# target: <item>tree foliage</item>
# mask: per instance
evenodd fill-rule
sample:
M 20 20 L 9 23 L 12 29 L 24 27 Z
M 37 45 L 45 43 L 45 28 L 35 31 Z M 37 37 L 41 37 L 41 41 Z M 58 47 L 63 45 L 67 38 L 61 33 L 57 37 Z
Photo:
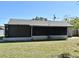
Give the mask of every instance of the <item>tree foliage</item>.
M 37 17 L 37 16 L 31 20 L 42 20 L 43 22 L 43 20 L 47 21 L 47 18 L 41 17 Z
M 74 17 L 72 18 L 64 18 L 64 20 L 72 25 L 73 25 L 74 30 L 75 29 L 79 29 L 79 17 Z

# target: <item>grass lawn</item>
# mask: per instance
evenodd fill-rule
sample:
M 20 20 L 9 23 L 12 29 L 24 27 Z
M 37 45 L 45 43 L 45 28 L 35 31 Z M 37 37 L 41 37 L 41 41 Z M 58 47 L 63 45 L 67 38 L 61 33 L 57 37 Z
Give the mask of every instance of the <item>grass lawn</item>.
M 14 42 L 10 43 L 12 42 L 8 43 L 0 43 L 0 57 L 4 57 L 9 58 L 7 57 L 12 58 L 16 58 L 14 57 L 19 58 L 30 58 L 28 57 L 32 58 L 30 57 L 35 58 L 40 58 L 38 57 L 43 58 L 44 56 L 44 58 L 48 57 L 46 58 L 55 57 L 60 54 L 64 52 L 69 53 L 73 56 L 79 56 L 79 44 L 78 46 L 79 42 L 79 38 L 72 38 L 72 39 L 57 41 L 47 41 L 33 42 Z

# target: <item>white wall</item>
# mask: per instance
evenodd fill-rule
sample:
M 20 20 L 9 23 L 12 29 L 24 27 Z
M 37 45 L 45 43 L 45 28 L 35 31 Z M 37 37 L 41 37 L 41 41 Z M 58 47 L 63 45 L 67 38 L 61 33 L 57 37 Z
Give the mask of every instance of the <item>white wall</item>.
M 67 37 L 67 35 L 50 35 L 48 36 L 32 36 L 32 39 L 35 40 L 39 40 L 50 39 L 66 39 Z
M 67 35 L 50 35 L 50 37 L 49 35 L 50 39 L 66 39 L 67 37 Z
M 0 30 L 0 36 L 4 36 L 4 30 Z
M 48 38 L 48 36 L 32 36 L 32 39 L 35 40 L 43 40 Z
M 32 37 L 16 37 L 12 38 L 13 37 L 9 38 L 3 38 L 4 41 L 28 41 L 32 40 Z
M 67 37 L 67 35 L 50 35 L 48 39 L 48 36 L 38 36 L 26 37 L 19 37 L 11 38 L 13 37 L 9 38 L 3 38 L 3 40 L 8 41 L 22 41 L 20 40 L 24 41 L 22 40 L 28 41 L 35 40 L 39 40 L 52 39 L 66 39 Z

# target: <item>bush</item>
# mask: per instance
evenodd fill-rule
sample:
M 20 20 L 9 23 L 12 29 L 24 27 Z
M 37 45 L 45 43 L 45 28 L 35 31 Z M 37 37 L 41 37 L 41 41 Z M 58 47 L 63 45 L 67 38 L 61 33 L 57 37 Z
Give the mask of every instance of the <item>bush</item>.
M 5 36 L 0 36 L 0 40 L 1 39 Z

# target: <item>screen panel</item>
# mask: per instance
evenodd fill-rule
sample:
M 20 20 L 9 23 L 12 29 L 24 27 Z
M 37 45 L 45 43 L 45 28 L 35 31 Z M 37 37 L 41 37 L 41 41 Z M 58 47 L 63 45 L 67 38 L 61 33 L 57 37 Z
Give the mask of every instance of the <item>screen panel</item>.
M 31 27 L 26 25 L 8 25 L 6 29 L 6 33 L 9 35 L 6 36 L 11 37 L 30 37 L 31 35 Z
M 34 28 L 33 26 L 33 34 L 34 36 L 43 35 L 67 35 L 67 27 L 39 27 L 35 26 Z

